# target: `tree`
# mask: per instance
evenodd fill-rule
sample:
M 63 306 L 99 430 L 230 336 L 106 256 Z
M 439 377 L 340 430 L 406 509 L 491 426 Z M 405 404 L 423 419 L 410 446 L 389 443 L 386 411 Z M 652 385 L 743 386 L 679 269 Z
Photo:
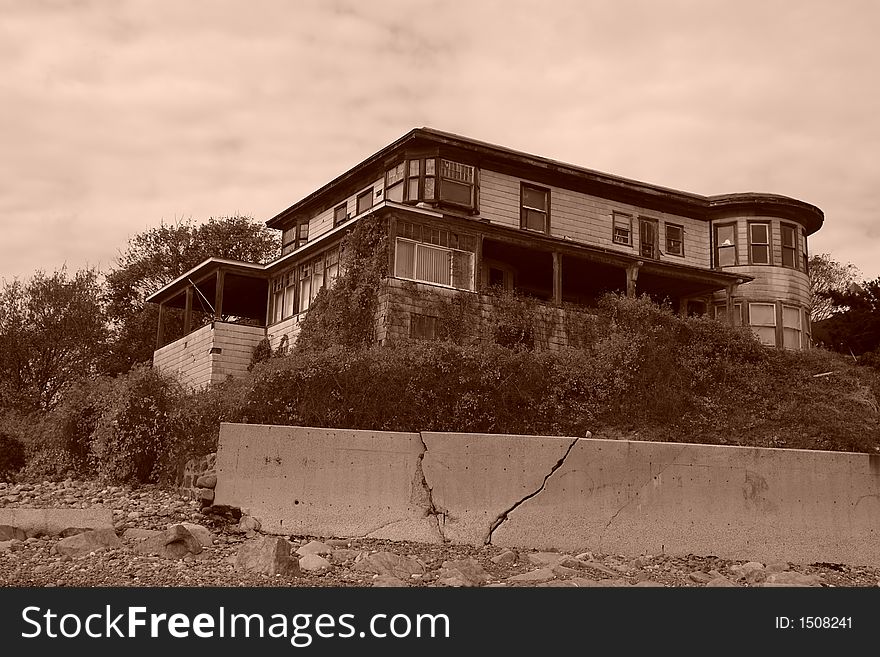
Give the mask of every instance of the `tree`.
M 809 273 L 811 304 L 811 322 L 818 322 L 829 318 L 835 311 L 835 305 L 831 297 L 831 293 L 845 293 L 861 274 L 856 266 L 851 263 L 842 264 L 832 259 L 830 254 L 822 253 L 809 258 Z
M 93 269 L 79 270 L 70 279 L 63 268 L 50 275 L 38 270 L 28 282 L 15 280 L 0 287 L 0 406 L 22 409 L 49 408 L 56 403 L 65 387 L 75 380 L 95 372 L 103 356 L 108 336 L 97 271 Z
M 112 327 L 113 339 L 104 368 L 109 375 L 127 371 L 136 363 L 150 361 L 153 354 L 159 307 L 143 302 L 146 297 L 209 257 L 218 257 L 251 262 L 267 262 L 279 254 L 280 239 L 276 232 L 249 217 L 237 216 L 210 218 L 206 223 L 198 224 L 190 220 L 155 227 L 133 237 L 106 278 L 108 313 Z
M 834 308 L 841 310 L 818 325 L 818 336 L 833 349 L 857 356 L 880 349 L 880 277 L 872 281 L 853 286 L 845 292 L 831 292 L 829 296 Z

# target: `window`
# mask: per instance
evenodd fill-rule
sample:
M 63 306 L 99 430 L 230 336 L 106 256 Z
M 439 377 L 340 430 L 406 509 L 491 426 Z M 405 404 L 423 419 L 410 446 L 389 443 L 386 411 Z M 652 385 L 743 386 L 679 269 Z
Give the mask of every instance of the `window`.
M 809 273 L 809 261 L 807 245 L 807 235 L 805 229 L 801 229 L 802 258 L 802 265 L 804 273 Z
M 462 208 L 473 211 L 478 208 L 478 189 L 477 170 L 474 166 L 434 157 L 410 159 L 386 173 L 386 199 L 398 200 L 398 190 L 396 186 L 400 184 L 400 199 L 409 203 L 425 202 L 429 203 Z
M 632 246 L 632 217 L 626 214 L 615 212 L 613 214 L 613 243 L 618 244 Z
M 659 247 L 659 239 L 658 220 L 641 217 L 639 218 L 640 240 L 640 252 L 643 257 L 652 259 L 656 259 Z
M 801 311 L 799 307 L 795 307 L 782 305 L 783 327 L 783 346 L 788 349 L 801 349 L 801 336 L 802 332 L 801 315 Z
M 724 323 L 728 323 L 727 312 L 727 304 L 715 305 L 715 319 Z M 733 326 L 742 326 L 742 305 L 737 303 L 733 305 L 732 313 L 733 315 Z
M 347 204 L 343 203 L 334 209 L 333 223 L 334 227 L 338 226 L 347 221 L 348 217 L 347 208 Z
M 770 256 L 770 226 L 766 223 L 749 223 L 749 252 L 750 264 L 756 264 L 763 265 L 771 263 Z
M 715 225 L 715 266 L 719 267 L 732 266 L 737 264 L 736 244 L 736 224 Z
M 415 339 L 428 340 L 433 340 L 436 335 L 436 328 L 437 318 L 433 316 L 423 315 L 414 313 L 410 315 L 410 337 Z
M 299 292 L 297 312 L 303 312 L 308 309 L 321 289 L 332 284 L 338 274 L 338 261 L 339 253 L 337 249 L 332 249 L 302 264 L 298 268 Z
M 524 183 L 521 183 L 521 228 L 549 234 L 549 190 Z
M 283 314 L 282 319 L 288 318 L 295 314 L 296 269 L 289 271 L 283 278 L 285 287 L 284 292 Z
M 308 219 L 303 218 L 297 219 L 294 224 L 283 230 L 282 239 L 282 255 L 290 252 L 303 245 L 308 241 L 309 225 Z
M 795 227 L 784 224 L 780 224 L 781 234 L 782 258 L 782 263 L 783 267 L 798 268 L 797 242 L 797 235 Z
M 684 229 L 682 225 L 669 224 L 665 224 L 666 240 L 666 253 L 669 255 L 684 256 L 683 243 L 683 237 Z
M 460 289 L 473 290 L 473 253 L 421 243 L 398 237 L 396 241 L 395 256 L 395 276 L 412 280 Z
M 284 276 L 278 276 L 272 280 L 272 301 L 273 307 L 271 320 L 273 323 L 281 321 L 283 317 L 284 282 Z
M 385 180 L 385 199 L 390 201 L 403 202 L 404 196 L 405 175 L 406 163 L 401 162 L 394 167 L 386 171 Z
M 763 345 L 776 346 L 776 305 L 772 303 L 749 303 L 749 318 L 752 329 Z
M 372 207 L 373 203 L 373 188 L 368 189 L 357 196 L 357 214 L 359 215 Z

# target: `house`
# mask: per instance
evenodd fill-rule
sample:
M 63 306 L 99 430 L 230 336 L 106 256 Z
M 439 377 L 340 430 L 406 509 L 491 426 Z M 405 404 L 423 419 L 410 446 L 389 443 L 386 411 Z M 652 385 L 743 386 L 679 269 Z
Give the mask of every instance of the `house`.
M 384 280 L 375 339 L 380 342 L 408 335 L 431 337 L 433 322 L 422 301 L 430 296 L 470 294 L 480 304 L 492 304 L 488 289 L 515 289 L 540 301 L 550 324 L 544 344 L 550 348 L 566 343 L 565 315 L 588 306 L 605 292 L 617 290 L 667 301 L 680 313 L 704 313 L 732 324 L 750 326 L 764 344 L 790 350 L 810 347 L 807 237 L 823 226 L 823 211 L 806 202 L 770 193 L 744 193 L 704 196 L 614 176 L 428 128 L 416 128 L 266 222 L 283 233 L 281 257 L 266 265 L 210 258 L 151 295 L 147 301 L 159 304 L 160 316 L 154 366 L 178 372 L 193 387 L 246 370 L 255 345 L 267 336 L 274 348 L 295 340 L 300 323 L 319 290 L 339 274 L 339 243 L 356 222 L 369 215 L 387 223 L 389 242 L 388 278 Z M 183 336 L 166 345 L 162 318 L 167 307 L 185 309 Z M 213 321 L 192 331 L 196 310 L 206 310 Z M 229 315 L 240 319 L 234 323 L 222 320 Z

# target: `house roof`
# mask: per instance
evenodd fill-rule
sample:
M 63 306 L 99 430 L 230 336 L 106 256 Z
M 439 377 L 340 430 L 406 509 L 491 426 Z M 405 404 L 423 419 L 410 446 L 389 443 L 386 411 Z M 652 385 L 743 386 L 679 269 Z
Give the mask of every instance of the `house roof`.
M 625 200 L 638 205 L 676 211 L 705 220 L 721 217 L 736 212 L 780 217 L 797 221 L 811 234 L 822 226 L 825 216 L 819 208 L 803 201 L 777 194 L 752 192 L 705 196 L 617 176 L 426 127 L 414 129 L 265 222 L 269 228 L 281 228 L 289 217 L 338 201 L 338 192 L 329 192 L 341 186 L 362 184 L 369 171 L 379 177 L 389 163 L 388 159 L 398 151 L 411 147 L 431 145 L 465 153 L 480 166 L 490 166 L 528 174 L 529 178 L 541 177 L 562 186 L 577 187 L 598 195 Z

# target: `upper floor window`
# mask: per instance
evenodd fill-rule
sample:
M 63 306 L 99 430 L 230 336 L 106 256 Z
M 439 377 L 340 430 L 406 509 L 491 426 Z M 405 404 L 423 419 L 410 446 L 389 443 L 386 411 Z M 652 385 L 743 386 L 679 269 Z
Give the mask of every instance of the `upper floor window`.
M 749 252 L 750 264 L 757 264 L 761 265 L 770 264 L 770 225 L 766 223 L 749 223 Z
M 613 212 L 613 235 L 612 239 L 613 243 L 623 245 L 632 246 L 632 217 L 628 214 Z
M 550 190 L 521 182 L 521 228 L 537 231 L 543 233 L 549 233 L 549 224 Z
M 347 208 L 347 204 L 343 203 L 334 209 L 333 223 L 334 227 L 338 226 L 345 222 L 348 218 Z
M 787 224 L 780 224 L 781 233 L 782 265 L 786 267 L 798 268 L 797 240 L 797 233 L 795 227 Z
M 670 224 L 665 224 L 666 238 L 666 253 L 670 255 L 683 256 L 684 254 L 683 243 L 683 237 L 684 229 L 682 225 Z
M 298 219 L 295 224 L 284 229 L 282 236 L 282 255 L 290 252 L 303 245 L 308 241 L 309 227 L 309 223 L 308 219 Z
M 657 259 L 659 233 L 658 228 L 658 221 L 654 219 L 639 217 L 640 243 L 640 251 L 642 256 L 646 258 Z
M 357 196 L 357 214 L 359 215 L 369 209 L 373 206 L 373 187 L 363 192 Z
M 732 266 L 737 264 L 736 243 L 736 224 L 715 225 L 715 263 L 716 267 Z
M 478 205 L 477 169 L 473 166 L 437 157 L 425 157 L 406 160 L 385 171 L 385 198 L 390 201 L 414 203 L 423 202 L 457 207 L 475 211 Z
M 804 273 L 809 273 L 809 261 L 807 243 L 807 235 L 805 229 L 801 229 L 801 245 L 802 265 Z

